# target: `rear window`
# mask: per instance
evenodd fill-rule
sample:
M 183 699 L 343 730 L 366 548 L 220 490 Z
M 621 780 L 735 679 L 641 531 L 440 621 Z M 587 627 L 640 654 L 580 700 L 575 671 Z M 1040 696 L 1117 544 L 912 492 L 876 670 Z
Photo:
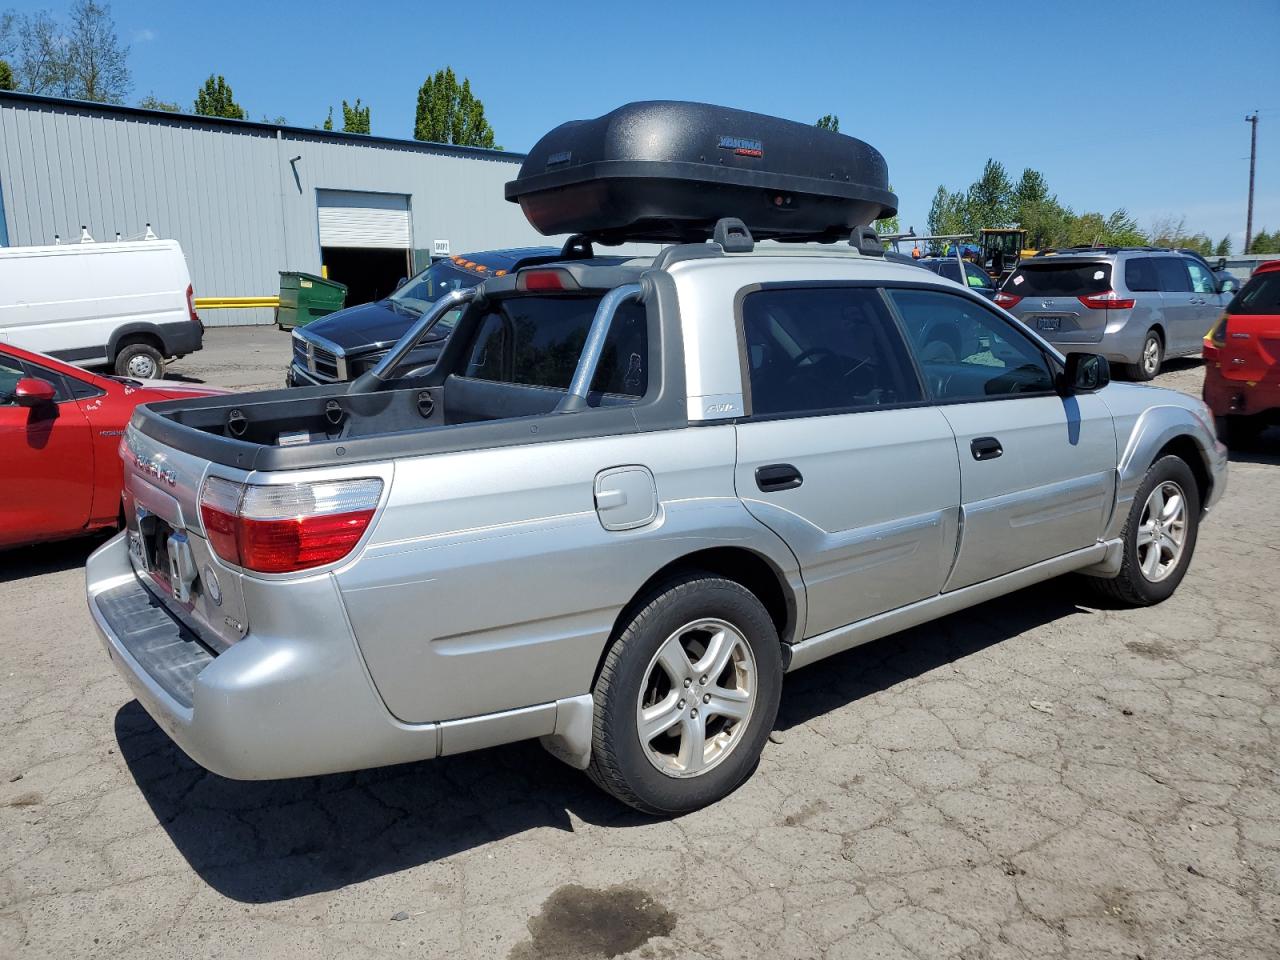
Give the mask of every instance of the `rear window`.
M 480 323 L 469 353 L 465 376 L 492 381 L 564 389 L 569 386 L 601 296 L 540 296 L 504 299 L 495 303 Z M 648 356 L 647 318 L 643 305 L 626 300 L 615 313 L 591 389 L 595 392 L 641 397 L 647 391 Z
M 1254 275 L 1231 301 L 1226 312 L 1233 315 L 1280 315 L 1280 271 L 1271 271 L 1266 273 Z
M 1055 261 L 1046 258 L 1044 263 L 1021 263 L 1005 284 L 1004 289 L 1019 296 L 1078 296 L 1104 292 L 1111 289 L 1111 263 L 1104 261 L 1082 263 L 1078 261 Z

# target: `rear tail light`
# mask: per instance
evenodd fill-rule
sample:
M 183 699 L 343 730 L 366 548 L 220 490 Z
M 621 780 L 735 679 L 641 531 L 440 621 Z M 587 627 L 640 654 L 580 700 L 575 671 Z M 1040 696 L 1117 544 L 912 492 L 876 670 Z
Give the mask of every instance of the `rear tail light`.
M 1136 301 L 1132 298 L 1122 298 L 1115 290 L 1108 290 L 1100 293 L 1088 295 L 1082 295 L 1077 298 L 1083 305 L 1091 309 L 1130 309 L 1134 307 Z
M 197 313 L 194 306 L 193 286 L 190 283 L 186 289 L 186 303 L 190 321 L 202 326 L 202 322 Z
M 1206 334 L 1204 338 L 1206 342 L 1219 347 L 1224 346 L 1226 338 L 1229 314 L 1224 313 L 1213 327 Z
M 243 484 L 212 476 L 206 480 L 201 491 L 200 512 L 209 543 L 218 556 L 228 562 L 261 573 L 283 573 L 299 571 L 334 563 L 349 554 L 367 530 L 381 496 L 383 481 L 375 478 L 266 485 Z
M 998 305 L 1004 308 L 1009 309 L 1016 305 L 1023 298 L 1001 290 L 995 295 L 994 302 Z

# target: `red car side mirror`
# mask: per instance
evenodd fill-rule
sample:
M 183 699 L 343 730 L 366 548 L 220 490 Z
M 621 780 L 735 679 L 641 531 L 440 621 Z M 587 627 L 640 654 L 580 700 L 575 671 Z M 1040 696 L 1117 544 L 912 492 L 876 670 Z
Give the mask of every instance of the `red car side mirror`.
M 52 384 L 45 380 L 33 377 L 23 377 L 15 384 L 14 397 L 18 405 L 24 407 L 35 407 L 54 402 L 56 395 L 56 389 Z

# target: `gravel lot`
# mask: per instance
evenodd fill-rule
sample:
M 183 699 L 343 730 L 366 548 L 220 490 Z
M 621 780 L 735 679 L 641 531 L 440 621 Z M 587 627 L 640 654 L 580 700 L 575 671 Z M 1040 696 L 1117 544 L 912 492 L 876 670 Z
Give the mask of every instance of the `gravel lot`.
M 631 814 L 531 744 L 395 768 L 297 781 L 239 784 L 202 772 L 174 747 L 131 698 L 96 641 L 83 601 L 81 565 L 94 544 L 85 541 L 0 555 L 0 957 L 459 957 L 492 958 L 978 957 L 1276 958 L 1280 952 L 1280 445 L 1274 431 L 1263 451 L 1235 459 L 1227 497 L 1203 530 L 1193 568 L 1174 599 L 1143 612 L 1099 608 L 1076 581 L 1056 581 L 822 662 L 787 679 L 777 731 L 754 778 L 724 803 L 674 822 Z M 171 375 L 240 388 L 279 385 L 288 353 L 287 337 L 273 328 L 210 331 L 205 351 L 172 365 Z M 1161 382 L 1198 393 L 1200 365 L 1183 360 Z

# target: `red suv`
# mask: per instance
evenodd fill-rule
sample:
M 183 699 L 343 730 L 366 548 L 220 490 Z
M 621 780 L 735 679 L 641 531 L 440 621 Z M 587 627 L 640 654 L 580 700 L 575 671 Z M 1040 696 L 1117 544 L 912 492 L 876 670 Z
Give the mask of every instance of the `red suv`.
M 226 392 L 165 381 L 142 381 L 97 375 L 46 356 L 5 344 L 0 346 L 0 489 L 0 549 L 34 542 L 71 537 L 118 525 L 121 512 L 122 464 L 117 448 L 136 405 L 148 402 Z
M 1204 339 L 1203 355 L 1206 362 L 1203 398 L 1215 415 L 1220 439 L 1230 446 L 1248 442 L 1269 425 L 1280 424 L 1280 260 L 1264 262 L 1230 302 L 1220 320 Z

